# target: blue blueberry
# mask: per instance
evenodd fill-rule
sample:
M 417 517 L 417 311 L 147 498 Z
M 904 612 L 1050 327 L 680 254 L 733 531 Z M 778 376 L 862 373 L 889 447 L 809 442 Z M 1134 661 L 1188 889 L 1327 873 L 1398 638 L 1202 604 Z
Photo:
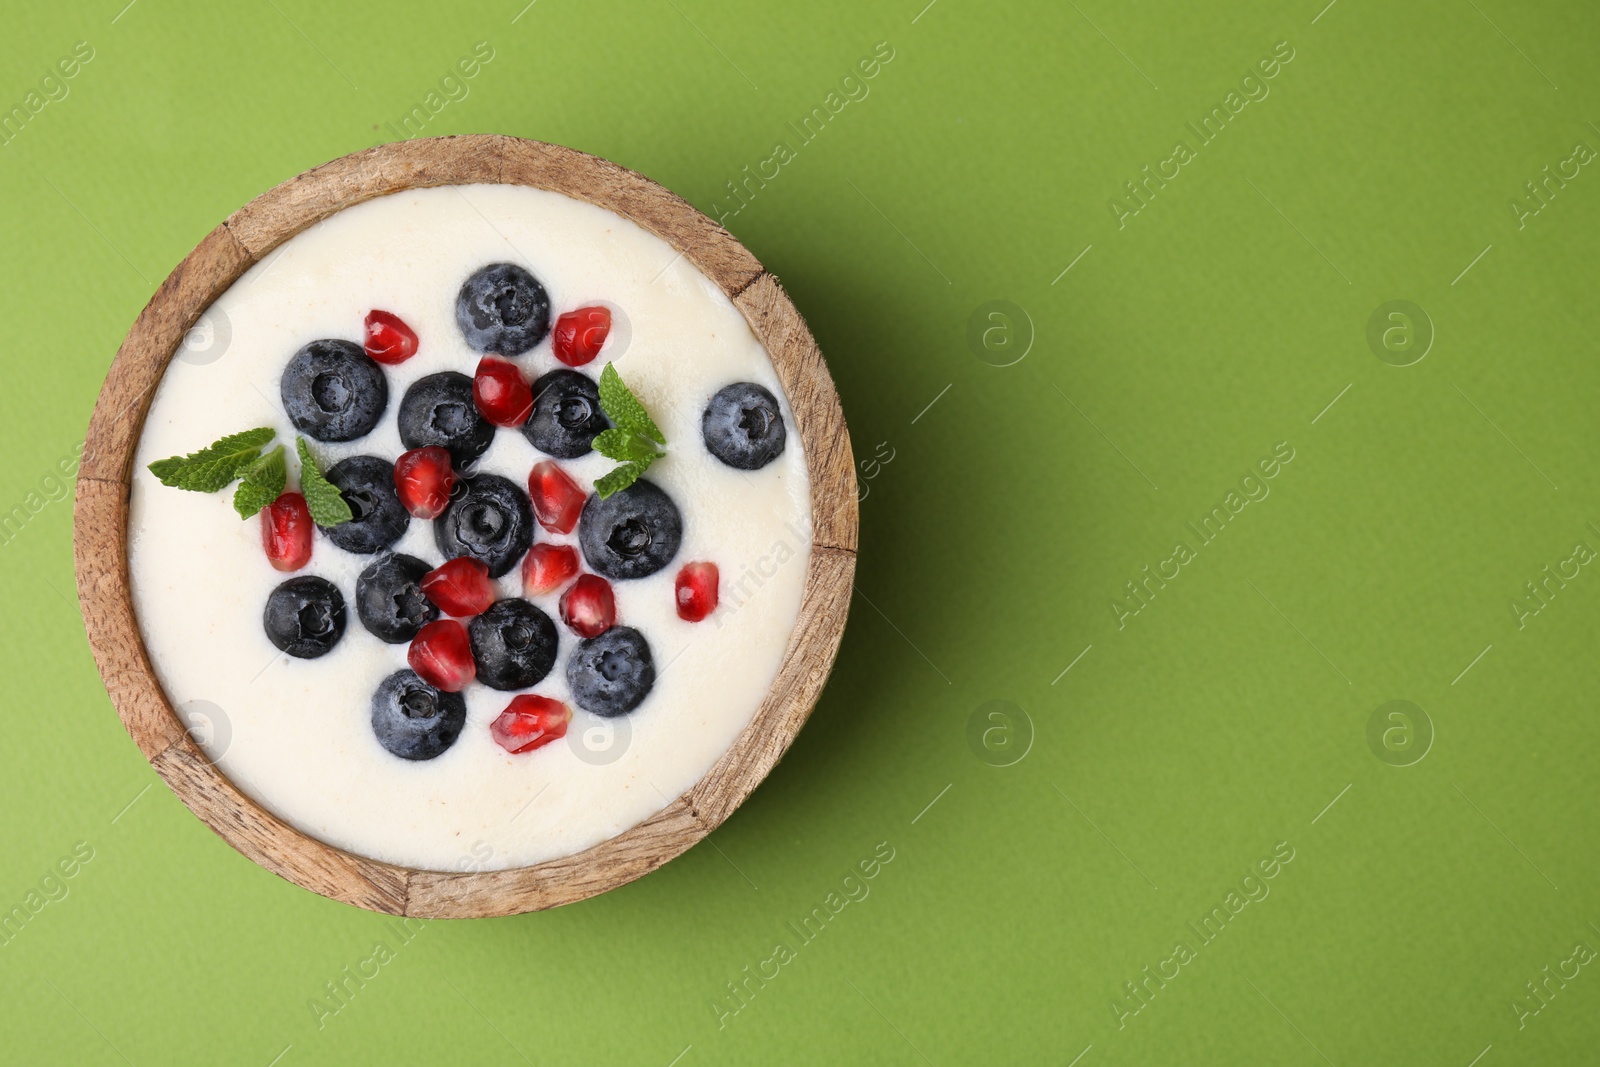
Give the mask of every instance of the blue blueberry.
M 555 624 L 546 613 L 524 599 L 512 598 L 498 601 L 468 624 L 468 634 L 477 669 L 476 680 L 496 690 L 508 691 L 531 688 L 547 676 L 555 664 L 559 639 Z
M 479 353 L 517 356 L 532 349 L 543 340 L 549 331 L 550 299 L 544 287 L 528 270 L 514 264 L 498 263 L 481 268 L 466 280 L 459 292 L 456 305 L 457 324 L 469 346 Z
M 583 555 L 593 571 L 610 579 L 621 580 L 642 578 L 655 573 L 671 562 L 680 547 L 683 527 L 681 514 L 671 498 L 653 482 L 642 479 L 603 500 L 595 493 L 589 497 L 580 516 L 578 532 Z
M 336 645 L 344 633 L 346 621 L 345 602 L 337 587 L 324 578 L 307 575 L 289 579 L 277 586 L 268 597 L 263 617 L 264 628 L 269 639 L 278 649 L 296 658 L 311 659 L 324 655 Z
M 371 554 L 389 547 L 405 534 L 411 517 L 399 500 L 394 480 L 393 462 L 373 456 L 353 456 L 336 463 L 326 471 L 326 479 L 339 489 L 353 514 L 352 520 L 322 529 L 324 534 L 337 546 L 352 553 Z
M 413 671 L 406 669 L 391 674 L 381 682 L 372 699 L 371 720 L 373 731 L 380 744 L 393 755 L 410 760 L 428 760 L 439 756 L 454 744 L 464 727 L 466 715 L 465 698 L 459 693 L 443 692 L 426 683 Z
M 649 644 L 638 630 L 625 626 L 614 626 L 597 637 L 580 642 L 567 663 L 567 678 L 574 700 L 580 708 L 602 717 L 614 717 L 631 711 L 643 701 L 654 685 L 656 674 Z
M 477 459 L 490 447 L 496 428 L 479 413 L 474 403 L 472 378 L 458 372 L 448 371 L 427 375 L 417 380 L 408 388 L 401 402 L 397 419 L 400 436 L 407 449 L 426 447 L 444 447 L 450 452 L 453 465 L 458 472 Z
M 358 616 L 369 632 L 388 643 L 409 642 L 422 627 L 439 616 L 439 609 L 422 594 L 419 581 L 431 569 L 426 562 L 409 555 L 386 553 L 363 570 L 356 583 L 356 605 Z
M 533 385 L 535 401 L 532 414 L 522 428 L 523 434 L 536 449 L 558 458 L 575 458 L 591 452 L 593 438 L 611 426 L 601 407 L 596 382 L 575 370 L 557 369 L 544 374 Z
M 771 392 L 758 384 L 742 382 L 725 386 L 712 397 L 702 415 L 702 435 L 707 450 L 724 464 L 740 470 L 757 470 L 771 462 L 783 452 L 786 442 L 786 429 L 778 402 Z
M 300 432 L 324 442 L 346 442 L 365 436 L 377 425 L 387 406 L 388 385 L 381 367 L 358 345 L 350 341 L 327 339 L 314 341 L 301 348 L 289 362 L 280 380 L 280 393 L 286 414 Z
M 444 559 L 471 557 L 487 564 L 491 577 L 499 577 L 509 572 L 533 544 L 534 520 L 530 502 L 524 490 L 508 479 L 495 475 L 483 474 L 466 479 L 460 483 L 444 513 L 434 520 L 435 541 Z

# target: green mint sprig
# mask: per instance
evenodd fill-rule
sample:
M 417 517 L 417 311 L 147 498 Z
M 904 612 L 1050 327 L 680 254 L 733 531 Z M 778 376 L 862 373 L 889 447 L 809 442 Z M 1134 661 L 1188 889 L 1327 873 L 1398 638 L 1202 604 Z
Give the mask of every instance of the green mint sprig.
M 602 500 L 632 485 L 648 468 L 653 461 L 664 457 L 665 438 L 643 406 L 623 382 L 614 365 L 608 363 L 601 373 L 598 392 L 602 409 L 614 426 L 593 439 L 593 447 L 604 456 L 619 461 L 620 465 L 594 483 L 596 491 Z
M 306 501 L 308 510 L 314 522 L 320 526 L 328 527 L 353 520 L 353 513 L 337 487 L 327 480 L 303 437 L 297 437 L 296 446 L 301 465 L 301 491 Z
M 248 519 L 277 499 L 284 491 L 287 473 L 284 446 L 280 444 L 241 470 L 241 481 L 233 496 L 233 506 L 242 519 Z
M 239 478 L 240 483 L 233 496 L 233 508 L 246 520 L 274 501 L 285 489 L 288 475 L 285 446 L 281 445 L 264 454 L 260 450 L 276 436 L 276 431 L 268 426 L 225 436 L 199 452 L 153 461 L 148 468 L 164 485 L 197 492 L 218 492 Z M 301 467 L 301 489 L 314 522 L 325 527 L 352 520 L 354 514 L 338 489 L 328 482 L 303 437 L 295 440 Z
M 215 492 L 230 484 L 242 470 L 260 458 L 260 449 L 276 435 L 272 428 L 262 427 L 226 436 L 200 451 L 183 456 L 175 456 L 151 462 L 148 469 L 165 485 L 191 491 Z

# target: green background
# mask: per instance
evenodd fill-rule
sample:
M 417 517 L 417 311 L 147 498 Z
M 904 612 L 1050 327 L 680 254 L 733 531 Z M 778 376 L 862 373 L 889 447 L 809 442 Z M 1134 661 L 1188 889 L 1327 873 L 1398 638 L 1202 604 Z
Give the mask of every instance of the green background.
M 721 0 L 343 5 L 108 0 L 87 5 L 9 5 L 0 42 L 0 104 L 19 103 L 80 39 L 95 56 L 0 152 L 2 510 L 23 506 L 28 521 L 0 547 L 5 724 L 0 910 L 19 904 L 79 841 L 95 854 L 0 952 L 0 1057 L 12 1062 L 306 1064 L 398 1061 L 704 1063 L 1523 1063 L 1592 1062 L 1600 1030 L 1600 884 L 1593 823 L 1600 576 L 1577 560 L 1600 546 L 1593 245 L 1600 228 L 1600 177 L 1589 164 L 1520 224 L 1512 198 L 1600 134 L 1600 15 L 1591 4 L 1455 0 L 1185 4 L 892 2 L 738 5 Z M 785 282 L 823 345 L 864 467 L 858 594 L 835 674 L 811 722 L 763 787 L 709 840 L 643 881 L 550 914 L 426 925 L 321 1025 L 309 1001 L 394 934 L 394 921 L 316 897 L 257 869 L 210 833 L 160 784 L 118 725 L 87 651 L 72 587 L 70 504 L 49 472 L 72 455 L 116 346 L 160 280 L 226 213 L 309 166 L 378 142 L 481 40 L 495 56 L 422 133 L 503 132 L 578 146 L 644 172 L 710 212 L 782 139 L 796 155 L 727 225 Z M 1188 130 L 1283 40 L 1295 56 L 1208 146 Z M 788 930 L 882 841 L 895 857 L 810 944 Z M 789 129 L 883 40 L 895 57 L 808 145 Z M 1282 441 L 1295 456 L 1209 545 L 1188 530 Z M 1277 848 L 1292 857 L 1210 944 L 1190 929 Z M 1108 201 L 1182 139 L 1197 156 L 1120 226 Z M 1393 300 L 1414 301 L 1412 366 L 1368 343 L 1368 319 Z M 714 1004 L 782 939 L 797 956 L 721 1022 Z M 1183 540 L 1196 554 L 1135 616 L 1125 587 Z M 1181 940 L 1195 955 L 1138 1002 L 1122 986 L 1162 967 Z M 1570 578 L 1518 613 L 1511 601 L 1568 558 Z M 1392 699 L 1416 705 L 1408 720 L 1370 720 Z

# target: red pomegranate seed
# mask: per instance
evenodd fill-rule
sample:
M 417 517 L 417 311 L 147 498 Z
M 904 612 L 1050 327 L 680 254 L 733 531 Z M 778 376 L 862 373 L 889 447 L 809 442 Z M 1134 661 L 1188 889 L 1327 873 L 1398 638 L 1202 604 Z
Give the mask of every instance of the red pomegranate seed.
M 452 619 L 440 619 L 426 625 L 417 633 L 408 650 L 407 661 L 410 666 L 424 681 L 438 689 L 449 692 L 459 692 L 475 679 L 476 669 L 466 628 L 459 622 Z
M 515 754 L 529 752 L 565 735 L 572 714 L 569 706 L 551 698 L 529 694 L 515 696 L 508 706 L 491 724 L 491 733 L 495 741 L 508 752 Z
M 586 501 L 584 490 L 554 461 L 542 461 L 534 466 L 529 476 L 528 487 L 533 509 L 539 524 L 548 531 L 567 535 L 575 528 Z
M 279 571 L 294 571 L 304 567 L 311 557 L 314 527 L 304 496 L 297 492 L 285 492 L 263 510 L 261 527 L 263 547 L 272 566 Z
M 680 569 L 675 582 L 675 592 L 677 611 L 680 618 L 692 622 L 702 621 L 713 613 L 718 603 L 719 570 L 713 562 L 691 562 Z
M 476 559 L 461 557 L 450 560 L 423 576 L 419 584 L 424 595 L 448 615 L 459 618 L 475 616 L 486 610 L 495 601 L 495 588 L 489 577 L 487 565 Z
M 457 479 L 452 467 L 450 453 L 444 447 L 430 446 L 407 451 L 396 460 L 394 471 L 395 484 L 400 501 L 409 513 L 417 518 L 430 519 L 438 517 L 446 508 Z
M 579 561 L 577 551 L 572 547 L 541 542 L 532 546 L 523 561 L 522 568 L 523 588 L 526 596 L 535 596 L 551 593 L 579 573 Z
M 515 428 L 526 422 L 532 412 L 533 398 L 531 387 L 515 364 L 491 356 L 481 359 L 475 374 L 473 388 L 475 406 L 486 419 L 497 426 Z
M 366 338 L 365 349 L 368 356 L 380 363 L 391 365 L 402 363 L 416 353 L 418 346 L 418 336 L 405 322 L 391 313 L 380 310 L 373 310 L 366 316 L 365 323 Z
M 560 315 L 552 332 L 553 353 L 556 359 L 567 366 L 576 367 L 589 363 L 598 355 L 605 342 L 611 326 L 611 311 L 603 306 L 591 306 Z
M 567 626 L 582 638 L 594 638 L 609 629 L 616 621 L 615 601 L 611 586 L 605 579 L 596 575 L 588 574 L 581 576 L 560 598 L 560 613 Z

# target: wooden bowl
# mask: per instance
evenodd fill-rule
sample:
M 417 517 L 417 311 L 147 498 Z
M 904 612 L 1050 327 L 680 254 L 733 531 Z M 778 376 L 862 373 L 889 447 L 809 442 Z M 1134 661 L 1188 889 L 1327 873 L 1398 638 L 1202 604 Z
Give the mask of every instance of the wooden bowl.
M 259 865 L 313 892 L 375 911 L 428 918 L 498 916 L 553 907 L 592 896 L 638 878 L 685 851 L 726 819 L 782 757 L 817 701 L 840 643 L 852 592 L 858 520 L 853 457 L 837 393 L 814 339 L 778 281 L 729 233 L 661 186 L 612 162 L 559 146 L 501 136 L 457 136 L 386 145 L 349 155 L 295 177 L 251 201 L 207 235 L 167 278 L 137 319 L 111 365 L 88 429 L 75 500 L 75 570 L 89 643 L 121 721 L 154 768 L 183 802 L 227 842 Z M 517 184 L 559 192 L 618 213 L 665 240 L 729 295 L 770 355 L 789 398 L 810 478 L 813 542 L 802 603 L 777 676 L 751 722 L 699 782 L 648 820 L 579 854 L 511 870 L 459 873 L 409 869 L 346 852 L 308 836 L 266 811 L 219 772 L 195 744 L 152 671 L 130 597 L 126 539 L 132 459 L 155 387 L 186 333 L 215 298 L 279 244 L 345 207 L 408 188 L 467 183 Z

